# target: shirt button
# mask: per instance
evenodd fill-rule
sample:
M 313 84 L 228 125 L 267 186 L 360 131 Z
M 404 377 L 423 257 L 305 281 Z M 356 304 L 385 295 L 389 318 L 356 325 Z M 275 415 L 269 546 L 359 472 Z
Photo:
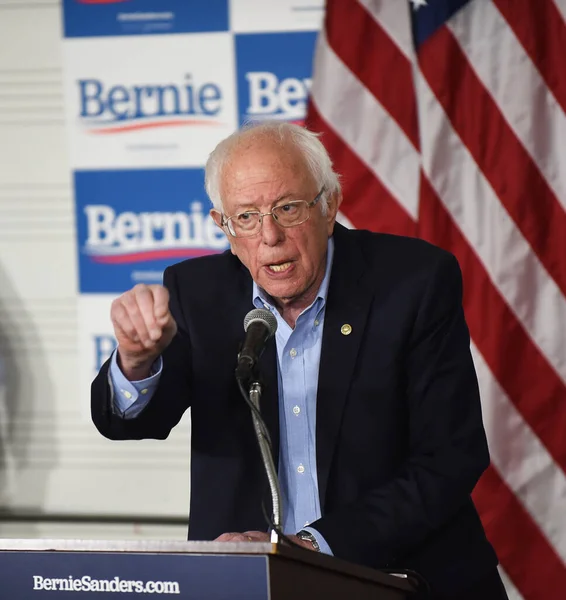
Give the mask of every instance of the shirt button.
M 292 358 L 296 357 L 297 353 L 297 350 L 294 348 L 293 347 L 290 351 L 290 355 Z
M 303 465 L 301 464 L 300 464 L 297 469 L 297 472 L 301 474 L 304 473 L 305 469 Z
M 132 394 L 128 391 L 126 390 L 122 390 L 123 395 L 128 399 L 130 399 L 132 398 Z
M 295 415 L 299 415 L 299 414 L 301 410 L 299 406 L 294 406 L 293 408 L 293 412 Z
M 318 326 L 319 324 L 319 320 L 315 320 L 314 323 L 315 326 Z
M 146 388 L 145 388 L 141 390 L 141 394 L 145 395 L 146 394 L 148 393 L 148 389 Z

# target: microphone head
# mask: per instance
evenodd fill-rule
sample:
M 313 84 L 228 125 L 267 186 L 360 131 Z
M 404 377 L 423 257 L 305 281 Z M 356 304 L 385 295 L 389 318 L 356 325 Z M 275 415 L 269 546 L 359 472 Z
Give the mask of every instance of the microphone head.
M 247 332 L 249 325 L 253 322 L 260 322 L 264 324 L 268 330 L 269 334 L 269 338 L 273 336 L 277 329 L 277 319 L 268 309 L 253 309 L 244 317 L 244 330 Z

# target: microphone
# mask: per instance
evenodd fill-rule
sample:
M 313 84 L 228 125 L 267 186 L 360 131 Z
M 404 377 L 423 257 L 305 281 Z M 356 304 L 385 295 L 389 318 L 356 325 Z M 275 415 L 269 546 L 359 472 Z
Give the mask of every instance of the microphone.
M 272 543 L 278 544 L 282 525 L 282 499 L 268 431 L 260 412 L 261 388 L 258 377 L 256 366 L 268 340 L 274 335 L 277 329 L 277 318 L 267 309 L 253 309 L 244 318 L 244 329 L 246 334 L 242 348 L 238 356 L 238 362 L 235 375 L 242 394 L 251 410 L 255 434 L 257 439 L 263 464 L 269 485 L 272 499 L 272 517 L 269 521 L 271 532 L 270 538 Z M 245 386 L 249 384 L 249 391 Z
M 247 380 L 251 375 L 264 349 L 267 342 L 275 333 L 277 329 L 277 321 L 275 317 L 269 310 L 263 309 L 252 309 L 246 316 L 244 320 L 244 329 L 246 334 L 242 348 L 238 356 L 238 364 L 236 370 L 236 377 L 241 380 Z

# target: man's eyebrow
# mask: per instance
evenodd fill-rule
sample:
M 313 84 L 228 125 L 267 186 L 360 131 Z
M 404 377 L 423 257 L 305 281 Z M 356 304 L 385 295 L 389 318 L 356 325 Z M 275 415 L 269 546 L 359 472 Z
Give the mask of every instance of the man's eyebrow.
M 271 206 L 274 206 L 286 200 L 299 198 L 297 194 L 290 192 L 281 195 L 275 199 L 271 202 Z M 255 203 L 247 203 L 241 205 L 237 210 L 238 213 L 243 212 L 250 210 L 260 210 Z
M 271 205 L 275 205 L 283 201 L 288 200 L 297 199 L 298 195 L 294 193 L 290 192 L 289 192 L 278 197 Z

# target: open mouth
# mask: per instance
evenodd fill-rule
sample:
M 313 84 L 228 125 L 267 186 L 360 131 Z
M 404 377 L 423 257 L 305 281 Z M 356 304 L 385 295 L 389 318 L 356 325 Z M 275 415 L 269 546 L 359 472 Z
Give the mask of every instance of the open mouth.
M 287 271 L 291 266 L 292 262 L 289 261 L 287 262 L 276 264 L 271 264 L 267 266 L 269 270 L 275 273 L 281 273 Z

